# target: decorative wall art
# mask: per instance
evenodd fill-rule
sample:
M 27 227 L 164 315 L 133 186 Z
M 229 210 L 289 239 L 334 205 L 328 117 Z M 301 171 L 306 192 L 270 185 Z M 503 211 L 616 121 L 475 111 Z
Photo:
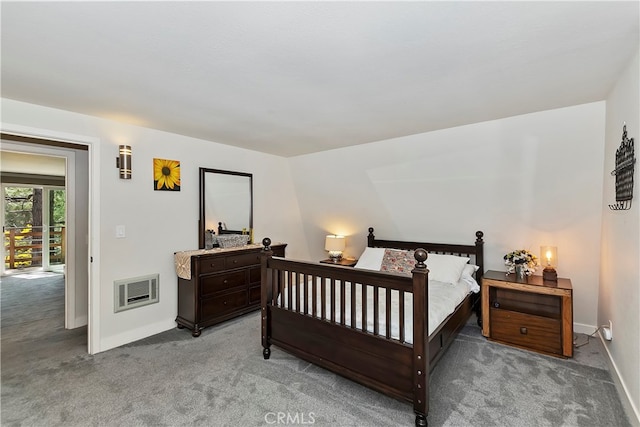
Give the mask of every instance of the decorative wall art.
M 154 190 L 159 191 L 180 191 L 181 180 L 180 167 L 180 162 L 175 160 L 170 160 L 153 158 Z
M 616 177 L 615 183 L 616 195 L 616 204 L 609 204 L 610 210 L 626 210 L 630 209 L 633 195 L 633 187 L 634 165 L 636 160 L 634 154 L 634 138 L 628 139 L 627 135 L 626 124 L 624 124 L 623 129 L 622 140 L 620 146 L 616 151 L 615 168 L 610 174 Z

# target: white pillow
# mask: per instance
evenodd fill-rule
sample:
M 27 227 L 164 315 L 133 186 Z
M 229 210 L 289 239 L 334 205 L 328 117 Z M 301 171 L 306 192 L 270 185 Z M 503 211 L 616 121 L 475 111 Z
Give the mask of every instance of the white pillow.
M 367 247 L 358 260 L 355 266 L 357 268 L 379 271 L 381 267 L 385 251 L 385 248 L 379 248 Z
M 473 275 L 479 268 L 479 266 L 472 264 L 466 264 L 463 269 L 462 275 L 463 277 L 468 276 L 473 279 Z
M 469 292 L 477 293 L 480 292 L 480 287 L 478 283 L 472 275 L 479 269 L 479 266 L 472 264 L 468 264 L 463 268 L 463 272 L 461 278 L 461 282 L 467 285 Z
M 429 270 L 429 279 L 446 283 L 456 284 L 460 281 L 463 271 L 470 258 L 451 255 L 432 254 L 430 253 L 426 261 L 427 266 Z

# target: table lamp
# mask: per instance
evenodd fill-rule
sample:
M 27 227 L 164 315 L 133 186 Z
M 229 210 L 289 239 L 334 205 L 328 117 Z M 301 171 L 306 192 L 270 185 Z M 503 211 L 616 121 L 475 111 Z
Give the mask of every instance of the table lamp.
M 557 281 L 557 273 L 555 269 L 557 265 L 557 247 L 549 246 L 541 246 L 541 259 L 544 265 L 543 276 L 543 281 Z
M 329 257 L 333 262 L 338 263 L 342 258 L 342 253 L 346 245 L 345 241 L 345 237 L 340 235 L 327 235 L 325 241 L 325 248 L 329 253 Z

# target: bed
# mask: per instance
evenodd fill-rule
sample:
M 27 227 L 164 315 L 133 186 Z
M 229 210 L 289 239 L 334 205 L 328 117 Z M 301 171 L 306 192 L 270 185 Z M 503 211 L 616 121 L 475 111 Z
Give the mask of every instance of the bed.
M 264 238 L 261 265 L 261 337 L 264 359 L 270 358 L 272 344 L 296 356 L 392 397 L 413 403 L 416 426 L 426 426 L 429 407 L 429 374 L 475 309 L 480 320 L 479 292 L 468 289 L 440 322 L 429 315 L 437 309 L 429 300 L 440 300 L 437 289 L 462 282 L 452 278 L 473 272 L 473 282 L 480 283 L 483 272 L 483 233 L 478 230 L 474 244 L 445 244 L 376 239 L 373 228 L 369 228 L 367 247 L 355 268 L 274 257 L 270 249 L 271 239 Z M 371 253 L 379 252 L 384 251 L 383 265 L 364 265 L 364 258 L 371 259 Z M 412 265 L 407 269 L 407 258 L 410 254 Z

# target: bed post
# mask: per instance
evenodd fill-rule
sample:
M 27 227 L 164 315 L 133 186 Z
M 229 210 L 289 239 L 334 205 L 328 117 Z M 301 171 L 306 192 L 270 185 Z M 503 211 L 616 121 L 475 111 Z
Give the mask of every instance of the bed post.
M 412 271 L 413 285 L 413 374 L 413 397 L 414 411 L 416 414 L 415 423 L 416 427 L 422 427 L 427 426 L 427 417 L 429 406 L 429 382 L 428 378 L 429 372 L 428 309 L 428 270 L 425 262 L 428 256 L 427 251 L 421 248 L 415 250 L 414 256 L 417 261 L 415 267 Z
M 370 247 L 374 247 L 374 243 L 375 237 L 373 233 L 374 229 L 373 227 L 369 227 L 368 229 L 369 233 L 367 239 L 368 245 L 366 246 Z
M 480 268 L 476 271 L 475 278 L 479 285 L 482 286 L 482 279 L 484 272 L 483 246 L 484 244 L 482 231 L 477 231 L 475 244 L 476 248 L 475 254 L 476 260 L 476 264 Z M 478 296 L 474 302 L 475 306 L 475 310 L 477 321 L 478 326 L 482 327 L 482 306 L 480 294 Z
M 270 323 L 268 306 L 271 299 L 272 285 L 272 280 L 267 267 L 269 259 L 273 256 L 273 252 L 270 247 L 271 239 L 267 238 L 262 239 L 263 248 L 261 254 L 261 338 L 263 349 L 263 355 L 264 359 L 269 359 L 271 351 L 270 348 Z
M 479 282 L 484 272 L 483 251 L 483 244 L 484 246 L 483 235 L 484 235 L 482 231 L 477 231 L 475 235 L 476 235 L 476 239 L 475 243 L 476 249 L 476 264 L 480 267 L 476 275 L 476 280 Z

